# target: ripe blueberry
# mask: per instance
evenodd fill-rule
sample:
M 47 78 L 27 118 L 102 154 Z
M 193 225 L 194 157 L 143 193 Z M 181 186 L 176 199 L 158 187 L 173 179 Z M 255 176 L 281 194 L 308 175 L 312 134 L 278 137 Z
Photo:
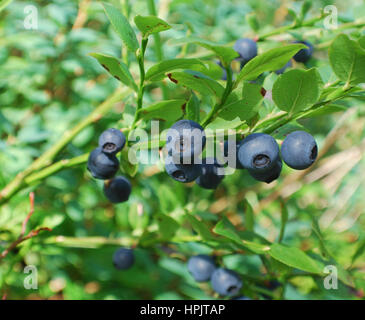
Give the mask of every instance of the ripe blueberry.
M 118 170 L 119 166 L 119 162 L 117 158 L 113 155 L 108 155 L 104 153 L 101 148 L 95 148 L 90 154 L 88 159 L 87 168 L 90 172 L 94 178 L 99 179 L 103 179 L 103 180 L 112 178 Z
M 102 148 L 103 152 L 107 154 L 115 154 L 122 150 L 126 142 L 126 138 L 124 134 L 119 130 L 112 128 L 106 130 L 100 135 L 99 140 L 99 147 Z
M 242 282 L 238 275 L 234 271 L 223 268 L 217 268 L 213 273 L 211 278 L 211 282 L 213 290 L 219 294 L 223 296 L 234 296 L 238 294 L 242 286 Z
M 193 121 L 189 120 L 180 120 L 170 127 L 167 133 L 166 143 L 166 147 L 169 153 L 174 159 L 178 159 L 185 164 L 190 164 L 193 158 L 200 155 L 205 146 L 206 140 L 204 129 L 197 123 Z
M 306 41 L 295 41 L 292 43 L 300 43 L 305 45 L 309 48 L 302 49 L 297 52 L 293 57 L 295 61 L 304 63 L 308 61 L 311 57 L 314 49 L 312 44 L 310 42 Z
M 197 179 L 200 174 L 201 166 L 198 164 L 180 164 L 178 160 L 175 160 L 172 156 L 168 155 L 165 160 L 165 169 L 169 176 L 171 176 L 174 180 L 185 183 L 195 181 L 193 180 Z
M 232 143 L 232 142 L 228 140 L 224 142 L 224 155 L 227 159 L 228 157 L 228 166 L 229 166 L 236 169 L 244 169 L 244 167 L 243 167 L 238 159 L 238 148 L 240 144 L 240 142 L 238 141 L 234 143 Z M 234 163 L 235 161 L 235 165 Z
M 216 158 L 205 158 L 202 160 L 201 171 L 201 172 L 198 178 L 197 177 L 196 183 L 200 186 L 207 189 L 216 189 L 224 177 L 223 172 L 219 172 L 224 170 L 223 169 L 223 165 L 219 164 Z
M 132 186 L 128 179 L 122 176 L 118 176 L 109 181 L 105 182 L 103 190 L 104 191 L 104 195 L 113 203 L 119 203 L 127 201 L 131 193 Z
M 281 152 L 284 162 L 290 167 L 294 169 L 301 170 L 305 169 L 312 165 L 316 159 L 318 151 L 318 148 L 315 140 L 312 135 L 304 131 L 294 131 L 287 136 L 283 142 L 281 148 Z
M 277 163 L 279 156 L 279 148 L 274 138 L 267 134 L 259 133 L 255 133 L 248 136 L 243 140 L 242 140 L 238 149 L 238 159 L 243 167 L 250 170 L 251 172 L 260 173 L 266 172 L 271 170 Z
M 188 270 L 197 282 L 202 282 L 209 281 L 211 278 L 212 273 L 213 273 L 216 268 L 215 262 L 214 261 L 210 256 L 204 255 L 199 255 L 191 257 L 188 261 Z
M 269 171 L 259 172 L 251 170 L 248 170 L 248 171 L 253 178 L 259 181 L 270 183 L 275 180 L 279 178 L 282 168 L 282 161 L 280 157 L 279 157 L 275 164 Z
M 126 270 L 130 268 L 134 263 L 135 259 L 133 250 L 128 248 L 121 248 L 116 251 L 115 252 L 113 256 L 113 263 L 115 267 L 119 270 Z
M 279 75 L 284 73 L 286 69 L 292 67 L 292 63 L 290 59 L 283 67 L 275 71 L 275 73 Z
M 247 38 L 241 38 L 243 39 L 238 39 L 235 43 L 233 48 L 240 56 L 240 57 L 236 59 L 239 60 L 245 64 L 256 56 L 257 56 L 257 45 L 255 41 L 251 39 Z M 241 66 L 242 68 L 242 63 Z

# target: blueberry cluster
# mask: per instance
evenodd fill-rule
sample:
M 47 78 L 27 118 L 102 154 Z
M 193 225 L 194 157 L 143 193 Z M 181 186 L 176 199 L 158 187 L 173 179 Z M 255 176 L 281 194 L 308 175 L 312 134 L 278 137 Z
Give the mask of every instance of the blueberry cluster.
M 197 282 L 205 282 L 210 281 L 212 287 L 215 292 L 222 296 L 227 296 L 232 297 L 238 295 L 242 287 L 242 282 L 240 278 L 237 273 L 231 270 L 217 266 L 214 261 L 212 257 L 205 255 L 198 255 L 191 257 L 188 261 L 188 270 L 189 272 Z
M 128 179 L 122 176 L 115 176 L 119 168 L 119 162 L 116 156 L 116 154 L 122 150 L 125 145 L 126 141 L 125 135 L 119 130 L 112 128 L 103 132 L 100 136 L 98 142 L 98 147 L 90 153 L 87 164 L 87 168 L 93 177 L 97 179 L 105 180 L 103 191 L 107 199 L 113 203 L 119 203 L 127 201 L 130 195 L 132 187 Z
M 117 270 L 126 270 L 132 267 L 135 261 L 134 252 L 132 249 L 126 248 L 120 248 L 114 253 L 113 258 L 113 264 Z
M 236 41 L 233 48 L 239 55 L 235 60 L 239 61 L 241 70 L 251 59 L 257 56 L 258 50 L 257 43 L 253 39 L 245 38 L 241 38 Z M 314 50 L 313 46 L 310 42 L 301 40 L 303 41 L 293 41 L 293 43 L 301 43 L 306 45 L 307 47 L 306 49 L 302 49 L 295 54 L 292 58 L 297 62 L 304 63 L 308 62 L 312 55 Z M 289 68 L 293 65 L 290 59 L 286 65 L 279 69 L 274 72 L 279 75 L 283 73 L 288 68 Z M 223 70 L 222 80 L 227 80 L 227 75 L 220 61 L 216 62 Z
M 235 169 L 247 169 L 249 174 L 255 179 L 263 182 L 270 183 L 279 177 L 282 169 L 282 158 L 289 167 L 294 169 L 301 170 L 305 169 L 312 165 L 316 158 L 318 150 L 317 145 L 313 137 L 305 131 L 296 131 L 289 134 L 285 139 L 282 145 L 281 152 L 281 157 L 279 147 L 276 141 L 272 136 L 262 133 L 254 133 L 249 135 L 241 141 L 232 146 L 230 145 L 231 141 L 225 141 L 223 153 L 225 157 L 235 156 L 235 161 L 228 161 L 228 165 L 235 163 Z M 168 132 L 166 144 L 168 152 L 165 162 L 166 172 L 174 179 L 180 182 L 190 182 L 196 180 L 196 183 L 203 188 L 210 189 L 216 189 L 224 177 L 223 166 L 216 158 L 204 158 L 200 161 L 196 161 L 205 145 L 206 139 L 203 128 L 198 124 L 189 120 L 181 120 L 174 124 Z M 192 133 L 196 130 L 195 134 Z

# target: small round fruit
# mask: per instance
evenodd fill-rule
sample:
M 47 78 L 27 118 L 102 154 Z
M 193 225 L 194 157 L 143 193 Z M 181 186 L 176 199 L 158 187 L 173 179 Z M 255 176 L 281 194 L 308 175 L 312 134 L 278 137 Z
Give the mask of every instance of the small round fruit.
M 204 129 L 197 123 L 191 120 L 180 120 L 170 127 L 167 133 L 166 142 L 166 147 L 168 152 L 174 159 L 178 159 L 184 164 L 191 164 L 193 159 L 201 154 L 205 146 L 206 140 Z
M 116 251 L 115 252 L 113 256 L 113 263 L 116 269 L 121 270 L 126 270 L 132 267 L 134 263 L 135 259 L 133 250 L 128 248 L 121 248 Z
M 201 171 L 201 172 L 198 178 L 197 177 L 196 183 L 201 187 L 207 189 L 216 189 L 224 177 L 223 172 L 220 172 L 221 170 L 223 171 L 223 165 L 219 164 L 216 158 L 205 158 L 202 160 Z
M 248 171 L 253 178 L 259 181 L 263 182 L 270 183 L 275 180 L 279 178 L 282 168 L 282 162 L 281 158 L 279 158 L 276 163 L 276 165 L 272 167 L 269 171 L 261 172 L 260 172 L 249 170 Z
M 217 268 L 213 273 L 211 278 L 211 282 L 213 290 L 219 294 L 223 296 L 233 296 L 237 295 L 242 287 L 242 282 L 240 278 L 234 271 L 223 268 Z
M 115 176 L 115 175 L 118 170 L 119 166 L 119 162 L 117 158 L 113 155 L 108 155 L 104 153 L 101 148 L 95 148 L 90 154 L 88 159 L 87 168 L 90 172 L 94 178 L 103 180 L 110 179 Z
M 302 49 L 297 52 L 293 57 L 295 61 L 303 63 L 307 62 L 311 58 L 314 49 L 312 44 L 310 42 L 306 41 L 294 41 L 294 43 L 300 43 L 305 45 L 309 48 Z
M 202 282 L 209 281 L 211 278 L 212 273 L 213 273 L 216 268 L 215 262 L 214 261 L 210 256 L 204 255 L 199 255 L 191 257 L 188 261 L 188 270 L 197 282 Z
M 248 136 L 243 140 L 242 140 L 238 149 L 238 159 L 243 167 L 250 170 L 253 172 L 261 173 L 263 172 L 270 171 L 276 164 L 279 157 L 279 147 L 274 138 L 267 134 L 259 133 L 255 133 Z
M 245 63 L 246 63 L 252 59 L 256 56 L 257 56 L 257 45 L 255 41 L 251 39 L 247 38 L 241 38 L 243 39 L 238 39 L 235 43 L 233 49 L 241 56 L 236 60 L 240 60 Z
M 102 151 L 107 154 L 115 154 L 122 150 L 125 145 L 126 141 L 126 138 L 124 134 L 119 130 L 112 128 L 105 130 L 99 137 L 99 147 L 102 148 Z
M 294 131 L 287 136 L 283 142 L 281 148 L 281 152 L 284 162 L 290 167 L 294 169 L 301 170 L 305 169 L 311 166 L 315 161 L 317 157 L 318 152 L 318 148 L 315 140 L 312 135 L 304 131 Z
M 120 203 L 124 202 L 128 200 L 131 193 L 132 187 L 130 181 L 126 178 L 122 176 L 118 176 L 106 182 L 105 182 L 103 190 L 106 197 L 110 202 L 115 203 Z
M 185 183 L 191 182 L 198 178 L 200 174 L 201 170 L 201 168 L 200 164 L 186 164 L 186 165 L 177 163 L 180 161 L 175 160 L 173 157 L 168 155 L 165 160 L 165 169 L 169 176 L 171 176 L 174 180 Z

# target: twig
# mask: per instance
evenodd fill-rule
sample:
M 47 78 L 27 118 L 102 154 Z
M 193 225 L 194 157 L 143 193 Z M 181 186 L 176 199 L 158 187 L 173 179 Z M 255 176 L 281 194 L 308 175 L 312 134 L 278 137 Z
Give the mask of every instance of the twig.
M 90 0 L 83 0 L 80 4 L 78 14 L 73 25 L 72 30 L 74 30 L 82 28 L 87 20 L 87 10 L 90 3 Z

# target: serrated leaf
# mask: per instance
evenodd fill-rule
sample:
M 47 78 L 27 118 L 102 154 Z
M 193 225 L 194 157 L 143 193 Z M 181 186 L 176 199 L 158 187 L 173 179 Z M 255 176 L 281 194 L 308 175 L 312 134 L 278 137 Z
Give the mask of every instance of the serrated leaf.
M 237 77 L 237 79 L 235 82 L 235 87 L 240 82 L 244 80 L 254 80 L 261 74 L 266 71 L 274 71 L 279 69 L 286 65 L 289 60 L 301 49 L 306 48 L 306 46 L 302 44 L 292 44 L 272 49 L 257 56 L 248 62 L 242 69 Z
M 91 56 L 97 59 L 104 69 L 108 71 L 112 76 L 126 85 L 132 88 L 137 92 L 138 88 L 127 66 L 116 58 L 112 56 L 107 55 L 98 53 L 90 53 Z
M 184 86 L 190 89 L 198 92 L 204 95 L 209 95 L 207 96 L 213 95 L 217 97 L 221 97 L 224 89 L 217 81 L 204 78 L 200 78 L 199 76 L 195 75 L 185 72 L 174 72 L 169 74 L 168 73 L 168 78 L 173 82 L 180 85 Z
M 221 61 L 228 65 L 232 60 L 238 57 L 238 54 L 233 48 L 220 45 L 217 45 L 216 43 L 203 39 L 199 39 L 201 38 L 191 36 L 191 37 L 182 38 L 170 41 L 171 44 L 180 45 L 188 43 L 193 43 L 203 47 L 215 53 L 217 57 L 219 57 Z
M 314 68 L 307 71 L 297 69 L 286 72 L 279 77 L 274 84 L 272 93 L 274 101 L 278 108 L 291 114 L 294 114 L 311 106 L 318 101 L 320 95 L 319 80 L 318 72 Z
M 365 51 L 358 42 L 351 40 L 348 36 L 344 34 L 339 34 L 335 39 L 331 45 L 329 49 L 329 60 L 332 68 L 337 77 L 348 85 L 354 85 L 365 82 Z
M 123 42 L 130 51 L 135 53 L 139 47 L 137 39 L 133 29 L 125 16 L 116 8 L 112 5 L 107 3 L 103 3 L 104 10 L 108 18 L 115 30 L 122 40 Z
M 169 121 L 176 120 L 182 116 L 186 107 L 186 101 L 181 99 L 171 100 L 161 101 L 139 110 L 140 117 L 146 120 L 153 119 L 157 119 Z
M 190 120 L 194 121 L 198 123 L 200 122 L 200 103 L 198 99 L 194 93 L 192 92 L 191 96 L 186 106 L 186 118 Z
M 315 260 L 310 257 L 305 253 L 297 248 L 291 247 L 276 243 L 272 244 L 270 250 L 266 252 L 273 258 L 281 262 L 282 263 L 294 268 L 308 272 L 318 274 L 323 274 L 323 264 Z
M 153 81 L 155 80 L 159 80 L 164 77 L 165 73 L 175 70 L 182 69 L 188 69 L 193 67 L 197 65 L 199 65 L 205 68 L 204 64 L 199 60 L 197 59 L 172 59 L 170 60 L 166 60 L 156 64 L 151 67 L 147 71 L 145 76 L 145 80 L 149 80 Z
M 161 19 L 155 16 L 145 16 L 137 15 L 134 19 L 134 21 L 139 30 L 141 31 L 143 38 L 147 38 L 149 35 L 165 31 L 171 28 L 171 27 L 168 23 Z
M 226 104 L 219 113 L 219 117 L 228 120 L 232 120 L 238 117 L 242 120 L 248 120 L 252 118 L 257 112 L 259 107 L 263 101 L 263 97 L 261 93 L 261 85 L 253 83 L 246 82 L 243 86 L 242 93 L 242 99 Z

